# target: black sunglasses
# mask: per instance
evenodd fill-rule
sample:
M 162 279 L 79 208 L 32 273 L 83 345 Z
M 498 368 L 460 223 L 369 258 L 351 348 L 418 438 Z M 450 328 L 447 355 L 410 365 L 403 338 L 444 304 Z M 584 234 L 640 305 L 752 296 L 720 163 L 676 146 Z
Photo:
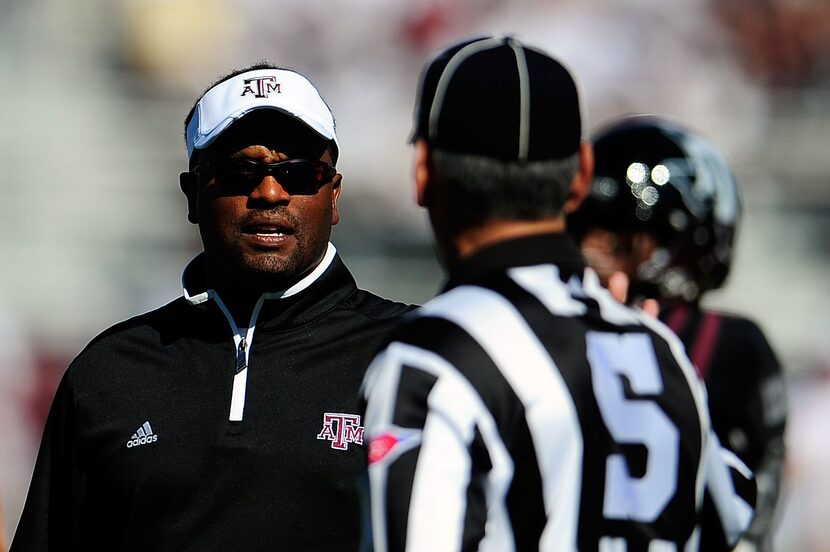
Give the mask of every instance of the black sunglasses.
M 217 184 L 231 188 L 254 188 L 268 175 L 273 176 L 285 191 L 292 195 L 314 195 L 324 185 L 333 180 L 337 172 L 336 168 L 325 162 L 320 160 L 292 159 L 275 163 L 260 163 L 252 160 L 240 158 L 229 158 L 221 160 L 205 162 L 193 168 L 192 172 L 198 175 L 210 177 L 216 180 Z

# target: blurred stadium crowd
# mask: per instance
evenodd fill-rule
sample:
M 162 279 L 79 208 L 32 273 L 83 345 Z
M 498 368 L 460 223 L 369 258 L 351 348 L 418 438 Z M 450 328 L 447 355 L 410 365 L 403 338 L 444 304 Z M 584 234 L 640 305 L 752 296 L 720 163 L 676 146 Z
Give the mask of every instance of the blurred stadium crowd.
M 736 309 L 761 321 L 788 372 L 792 413 L 788 432 L 789 462 L 776 540 L 781 550 L 830 551 L 830 484 L 823 471 L 830 455 L 830 349 L 826 336 L 830 327 L 830 195 L 827 181 L 830 169 L 830 3 L 824 0 L 467 0 L 86 0 L 0 0 L 0 430 L 0 482 L 7 533 L 16 525 L 47 407 L 61 372 L 82 346 L 105 326 L 179 296 L 179 272 L 198 248 L 198 233 L 187 222 L 176 176 L 186 165 L 181 123 L 196 96 L 221 74 L 261 59 L 300 69 L 317 83 L 337 117 L 344 181 L 343 218 L 332 239 L 349 262 L 362 286 L 396 299 L 421 303 L 440 287 L 442 275 L 433 255 L 424 214 L 415 208 L 410 182 L 409 133 L 417 72 L 430 51 L 458 38 L 481 32 L 513 33 L 565 60 L 580 79 L 589 117 L 586 131 L 610 117 L 630 113 L 652 113 L 672 117 L 708 135 L 725 149 L 744 191 L 745 215 L 730 283 L 708 300 L 713 306 Z

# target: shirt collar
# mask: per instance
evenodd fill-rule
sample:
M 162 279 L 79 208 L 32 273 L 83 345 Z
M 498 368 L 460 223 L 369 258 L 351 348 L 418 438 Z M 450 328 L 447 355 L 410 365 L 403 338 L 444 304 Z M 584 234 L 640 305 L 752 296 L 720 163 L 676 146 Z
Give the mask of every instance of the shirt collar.
M 207 287 L 206 276 L 204 269 L 204 253 L 199 253 L 186 267 L 182 275 L 182 287 L 184 297 L 190 305 L 202 304 L 217 295 L 216 291 Z M 329 241 L 326 251 L 322 260 L 314 270 L 293 285 L 283 290 L 265 293 L 265 299 L 281 299 L 290 297 L 306 289 L 319 279 L 322 274 L 329 268 L 334 260 L 337 252 L 335 246 Z
M 583 272 L 586 265 L 582 254 L 570 235 L 563 233 L 544 233 L 502 241 L 478 250 L 470 256 L 457 261 L 449 268 L 449 279 L 444 287 L 445 291 L 478 278 L 485 274 L 518 266 L 531 266 L 541 264 L 554 264 L 559 267 L 561 276 L 565 281 L 575 274 Z

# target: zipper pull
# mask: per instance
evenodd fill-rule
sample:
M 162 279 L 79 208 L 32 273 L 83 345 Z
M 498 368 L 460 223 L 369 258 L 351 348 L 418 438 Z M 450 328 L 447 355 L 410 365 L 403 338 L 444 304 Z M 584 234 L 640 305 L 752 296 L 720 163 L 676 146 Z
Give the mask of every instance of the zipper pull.
M 236 375 L 247 368 L 247 357 L 246 353 L 247 345 L 246 337 L 242 337 L 238 349 L 237 354 Z

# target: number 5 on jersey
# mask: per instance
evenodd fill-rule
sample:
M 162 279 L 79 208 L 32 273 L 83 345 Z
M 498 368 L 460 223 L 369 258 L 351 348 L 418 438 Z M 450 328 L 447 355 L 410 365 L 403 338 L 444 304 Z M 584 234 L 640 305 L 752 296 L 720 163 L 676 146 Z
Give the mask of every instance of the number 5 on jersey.
M 635 444 L 644 446 L 647 450 L 646 471 L 641 477 L 631 477 L 626 460 L 621 453 L 609 454 L 606 463 L 606 481 L 603 504 L 603 514 L 606 519 L 629 520 L 650 523 L 658 518 L 676 492 L 679 455 L 679 431 L 655 400 L 663 391 L 663 383 L 651 340 L 647 334 L 624 334 L 589 332 L 586 337 L 587 357 L 592 372 L 593 388 L 601 415 L 614 441 L 619 444 Z M 634 398 L 626 396 L 623 376 L 628 380 Z

